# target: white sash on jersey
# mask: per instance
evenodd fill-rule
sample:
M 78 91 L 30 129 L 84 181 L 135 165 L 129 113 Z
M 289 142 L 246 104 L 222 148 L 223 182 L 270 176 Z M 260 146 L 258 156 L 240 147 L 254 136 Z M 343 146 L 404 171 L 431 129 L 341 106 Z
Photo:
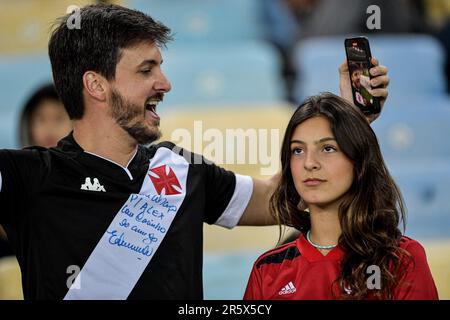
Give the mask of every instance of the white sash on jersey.
M 150 163 L 149 168 L 139 194 L 132 194 L 116 215 L 73 283 L 64 299 L 68 300 L 89 299 L 126 299 L 134 287 L 152 258 L 167 233 L 174 218 L 186 195 L 186 183 L 189 164 L 185 159 L 166 148 L 159 148 Z

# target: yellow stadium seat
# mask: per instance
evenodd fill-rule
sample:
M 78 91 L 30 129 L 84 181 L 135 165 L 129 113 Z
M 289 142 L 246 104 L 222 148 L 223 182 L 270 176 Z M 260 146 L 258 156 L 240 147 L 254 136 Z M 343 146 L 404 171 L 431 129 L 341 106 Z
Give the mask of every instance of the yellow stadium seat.
M 20 1 L 0 1 L 0 20 L 2 23 L 2 28 L 0 28 L 0 37 L 1 41 L 0 50 L 0 54 L 16 54 L 34 52 L 43 52 L 47 50 L 48 41 L 51 28 L 55 19 L 65 14 L 69 6 L 74 5 L 81 7 L 89 4 L 96 3 L 96 1 L 90 0 L 62 0 L 58 1 L 50 0 L 24 0 Z M 123 1 L 111 1 L 120 5 Z
M 185 107 L 171 111 L 169 106 L 163 106 L 161 110 L 161 127 L 163 134 L 162 140 L 169 140 L 190 151 L 201 154 L 223 167 L 234 172 L 258 178 L 266 179 L 278 171 L 279 165 L 279 154 L 284 131 L 294 110 L 291 106 L 282 104 L 256 106 L 242 105 L 216 105 L 209 108 L 193 108 Z M 215 226 L 205 225 L 205 242 L 204 247 L 206 251 L 249 249 L 266 250 L 275 246 L 278 240 L 279 230 L 277 226 L 267 227 L 238 227 L 231 231 Z M 246 136 L 245 145 L 242 149 L 237 146 L 236 140 L 232 141 L 237 135 Z M 222 138 L 223 144 L 218 148 L 213 148 L 218 136 Z M 233 144 L 235 148 L 230 148 Z M 254 150 L 258 150 L 256 155 Z
M 19 265 L 15 257 L 5 257 L 0 259 L 0 300 L 23 300 L 23 296 L 21 284 L 21 274 Z

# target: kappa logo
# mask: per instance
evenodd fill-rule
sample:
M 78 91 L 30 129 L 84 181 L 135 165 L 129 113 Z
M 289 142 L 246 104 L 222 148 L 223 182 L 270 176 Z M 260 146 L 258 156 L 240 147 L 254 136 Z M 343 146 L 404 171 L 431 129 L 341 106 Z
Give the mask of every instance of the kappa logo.
M 296 289 L 291 280 L 287 285 L 286 285 L 279 291 L 279 295 L 282 295 L 291 294 L 296 292 Z
M 103 185 L 102 186 L 97 178 L 93 178 L 93 183 L 91 182 L 91 178 L 87 177 L 86 176 L 85 183 L 81 185 L 81 190 L 85 190 L 102 192 L 106 192 L 106 191 Z
M 149 176 L 158 194 L 161 194 L 163 189 L 165 190 L 165 195 L 174 195 L 181 194 L 182 188 L 178 179 L 171 167 L 163 165 L 149 170 Z

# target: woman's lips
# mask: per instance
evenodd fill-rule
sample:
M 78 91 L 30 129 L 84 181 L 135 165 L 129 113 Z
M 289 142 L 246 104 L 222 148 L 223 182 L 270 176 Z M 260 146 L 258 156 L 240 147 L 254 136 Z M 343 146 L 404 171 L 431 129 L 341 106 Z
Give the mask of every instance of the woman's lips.
M 324 182 L 325 182 L 325 180 L 313 178 L 309 178 L 311 179 L 307 179 L 302 182 L 307 186 L 315 186 L 319 185 Z

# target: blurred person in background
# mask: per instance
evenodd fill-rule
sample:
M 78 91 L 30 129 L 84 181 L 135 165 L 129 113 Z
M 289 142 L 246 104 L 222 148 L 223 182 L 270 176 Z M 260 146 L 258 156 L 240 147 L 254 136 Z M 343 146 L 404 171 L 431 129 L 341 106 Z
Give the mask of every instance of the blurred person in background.
M 298 104 L 294 96 L 294 86 L 298 77 L 301 77 L 301 70 L 297 71 L 294 61 L 294 50 L 297 44 L 306 38 L 311 37 L 337 35 L 350 35 L 370 33 L 382 34 L 387 33 L 398 33 L 429 32 L 430 28 L 424 12 L 423 0 L 297 0 L 262 0 L 262 15 L 267 24 L 267 32 L 268 41 L 273 44 L 280 54 L 282 65 L 281 73 L 285 83 L 287 101 Z M 381 10 L 381 30 L 369 30 L 365 24 L 369 15 L 365 12 L 370 5 L 378 5 Z
M 292 55 L 295 46 L 301 34 L 301 21 L 305 20 L 317 4 L 317 0 L 262 0 L 262 15 L 267 27 L 265 31 L 267 36 L 267 40 L 276 48 L 280 56 L 282 65 L 281 72 L 282 78 L 284 79 L 286 91 L 285 96 L 286 100 L 295 104 L 295 99 L 293 94 L 296 77 L 296 68 L 294 64 Z
M 446 56 L 445 59 L 445 73 L 447 81 L 447 91 L 450 95 L 450 0 L 424 0 L 425 5 L 425 9 L 427 20 L 432 29 L 432 34 L 436 36 L 440 40 L 444 47 Z
M 55 88 L 53 84 L 46 84 L 34 92 L 25 105 L 23 109 L 20 121 L 19 130 L 20 143 L 22 147 L 33 146 L 41 146 L 47 148 L 56 146 L 58 141 L 69 134 L 72 129 L 72 123 L 62 103 L 59 98 Z
M 260 256 L 254 264 L 245 293 L 244 299 L 301 299 L 384 299 L 407 300 L 438 299 L 438 293 L 426 257 L 425 251 L 420 243 L 402 234 L 399 228 L 400 221 L 405 227 L 405 210 L 401 193 L 386 168 L 375 134 L 361 111 L 341 98 L 329 93 L 308 98 L 295 112 L 287 127 L 281 150 L 282 169 L 280 182 L 270 201 L 271 210 L 281 229 L 283 225 L 294 227 L 301 232 L 297 240 L 271 250 Z
M 447 91 L 450 95 L 450 18 L 449 18 L 447 23 L 439 31 L 437 35 L 438 39 L 440 40 L 444 47 L 445 51 L 445 70 L 444 70 L 447 82 Z
M 298 19 L 302 19 L 300 34 L 301 38 L 317 36 L 338 35 L 370 33 L 382 34 L 389 33 L 418 33 L 429 32 L 430 28 L 425 18 L 422 0 L 321 0 L 317 0 L 313 9 L 307 17 L 301 16 L 297 12 L 301 11 L 301 1 L 297 0 L 288 0 L 292 11 Z M 367 8 L 373 5 L 379 6 L 381 13 L 381 29 L 377 29 L 371 30 L 367 28 L 367 19 L 371 15 L 367 13 Z
M 28 99 L 23 108 L 19 125 L 19 134 L 20 144 L 22 147 L 33 146 L 39 146 L 47 148 L 56 146 L 58 141 L 71 132 L 72 128 L 72 123 L 65 109 L 58 96 L 53 84 L 46 84 L 37 89 Z M 10 246 L 5 232 L 0 225 L 0 299 L 23 299 L 20 277 L 20 269 L 13 251 Z

